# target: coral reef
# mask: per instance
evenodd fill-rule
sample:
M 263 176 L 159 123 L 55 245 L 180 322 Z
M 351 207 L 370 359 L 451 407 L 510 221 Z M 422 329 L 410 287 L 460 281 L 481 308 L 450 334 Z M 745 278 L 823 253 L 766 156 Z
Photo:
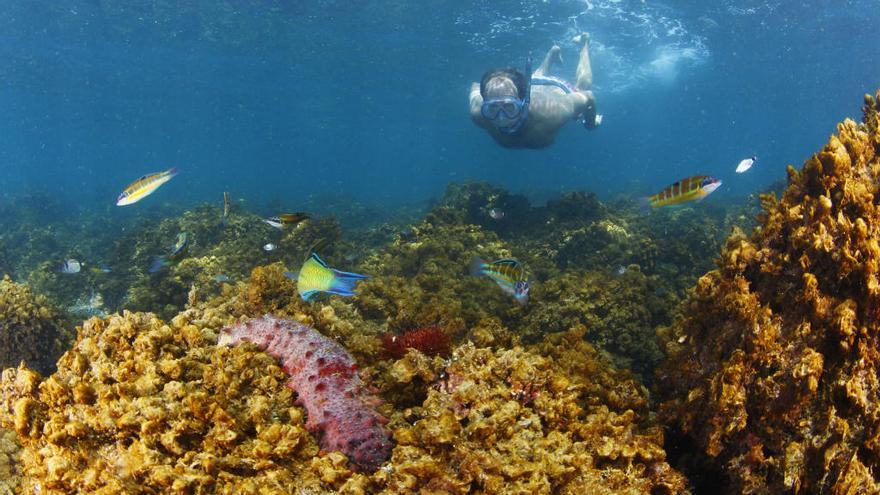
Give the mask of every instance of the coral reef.
M 657 374 L 663 416 L 675 433 L 676 456 L 695 473 L 711 473 L 694 479 L 707 490 L 720 489 L 726 493 L 878 493 L 880 487 L 880 396 L 880 343 L 876 334 L 880 318 L 880 209 L 877 204 L 880 169 L 880 92 L 876 98 L 866 96 L 863 125 L 846 119 L 822 150 L 806 161 L 800 172 L 789 166 L 789 185 L 780 200 L 766 195 L 759 225 L 749 238 L 739 232 L 729 238 L 717 269 L 700 278 L 675 324 L 661 332 L 669 358 Z
M 388 433 L 383 426 L 388 421 L 369 406 L 379 402 L 367 392 L 357 373 L 358 366 L 344 348 L 309 327 L 291 321 L 268 316 L 232 326 L 222 330 L 218 345 L 235 345 L 242 341 L 250 342 L 281 362 L 282 367 L 290 376 L 289 386 L 298 393 L 297 405 L 303 405 L 308 412 L 307 428 L 319 438 L 323 449 L 340 451 L 346 454 L 356 469 L 373 472 L 390 456 L 391 446 Z
M 58 312 L 42 297 L 34 295 L 27 286 L 15 283 L 6 275 L 0 283 L 0 368 L 16 366 L 23 361 L 30 367 L 44 374 L 51 373 L 55 366 L 55 362 L 72 338 L 64 329 L 63 322 Z

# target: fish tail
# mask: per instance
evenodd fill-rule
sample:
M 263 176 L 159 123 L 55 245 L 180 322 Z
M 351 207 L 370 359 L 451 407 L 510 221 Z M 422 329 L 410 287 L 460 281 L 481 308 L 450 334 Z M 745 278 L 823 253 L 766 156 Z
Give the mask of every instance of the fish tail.
M 485 267 L 485 262 L 478 256 L 474 256 L 470 263 L 470 271 L 471 275 L 476 276 L 483 276 L 483 271 Z
M 155 256 L 151 261 L 148 271 L 150 273 L 155 273 L 159 271 L 169 264 L 165 256 Z
M 639 205 L 639 209 L 641 214 L 647 214 L 651 212 L 652 208 L 651 198 L 648 196 L 643 196 L 645 197 L 640 197 L 638 201 Z
M 368 276 L 349 272 L 344 272 L 333 269 L 334 279 L 330 287 L 326 292 L 342 296 L 351 296 L 355 295 L 354 288 L 357 282 L 369 277 Z

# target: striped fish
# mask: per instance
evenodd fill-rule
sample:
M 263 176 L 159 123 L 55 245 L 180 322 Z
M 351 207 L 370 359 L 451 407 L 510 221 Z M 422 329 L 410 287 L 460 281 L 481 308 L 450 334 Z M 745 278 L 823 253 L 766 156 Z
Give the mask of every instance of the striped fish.
M 481 258 L 475 256 L 471 262 L 470 270 L 472 275 L 477 276 L 485 276 L 495 281 L 504 293 L 514 297 L 516 301 L 523 305 L 527 304 L 529 295 L 529 284 L 525 277 L 525 271 L 521 263 L 514 259 L 502 259 L 489 263 L 484 262 Z
M 677 181 L 660 192 L 649 197 L 643 198 L 643 205 L 647 207 L 654 208 L 673 205 L 677 205 L 688 201 L 701 200 L 716 190 L 722 184 L 721 180 L 713 177 L 698 175 Z
M 138 179 L 125 188 L 122 193 L 118 196 L 116 205 L 119 206 L 129 205 L 137 202 L 151 194 L 162 185 L 178 174 L 176 167 L 165 171 L 146 175 Z
M 369 276 L 353 273 L 340 271 L 329 267 L 314 251 L 302 266 L 298 276 L 294 276 L 291 272 L 285 272 L 285 276 L 296 279 L 298 292 L 304 301 L 308 301 L 319 294 L 324 293 L 346 296 L 355 296 L 354 287 L 357 282 Z

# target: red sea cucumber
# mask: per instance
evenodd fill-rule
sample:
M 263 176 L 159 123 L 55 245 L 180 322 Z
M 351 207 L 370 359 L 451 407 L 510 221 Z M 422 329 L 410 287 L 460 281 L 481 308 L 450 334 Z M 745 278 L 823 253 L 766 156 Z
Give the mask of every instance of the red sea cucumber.
M 445 357 L 449 355 L 451 348 L 451 341 L 448 335 L 444 333 L 441 327 L 437 326 L 426 326 L 416 329 L 407 331 L 400 335 L 390 334 L 386 334 L 382 336 L 382 343 L 387 355 L 394 358 L 401 358 L 409 348 L 414 348 L 426 355 Z
M 279 361 L 283 369 L 290 377 L 288 385 L 298 393 L 297 405 L 304 406 L 308 414 L 306 428 L 318 438 L 322 449 L 340 451 L 347 455 L 354 469 L 365 472 L 373 472 L 390 457 L 392 446 L 389 432 L 384 426 L 388 421 L 373 408 L 380 402 L 377 398 L 366 391 L 357 372 L 357 364 L 342 346 L 311 328 L 293 321 L 267 315 L 225 328 L 219 339 L 219 345 L 234 345 L 243 340 L 251 342 Z

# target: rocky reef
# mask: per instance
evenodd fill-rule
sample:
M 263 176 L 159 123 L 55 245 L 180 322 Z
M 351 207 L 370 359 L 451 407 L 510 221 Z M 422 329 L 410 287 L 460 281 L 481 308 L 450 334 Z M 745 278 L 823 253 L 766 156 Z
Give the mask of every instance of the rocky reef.
M 286 377 L 271 357 L 252 349 L 217 347 L 215 333 L 197 328 L 181 317 L 169 326 L 149 314 L 126 313 L 121 316 L 89 320 L 80 328 L 76 344 L 59 360 L 58 371 L 44 380 L 27 368 L 7 369 L 0 380 L 0 423 L 15 430 L 24 447 L 21 459 L 23 493 L 255 493 L 271 487 L 271 493 L 291 493 L 295 488 L 320 487 L 320 479 L 310 471 L 310 462 L 319 449 L 305 428 L 304 412 L 293 405 L 292 391 L 286 387 Z
M 289 493 L 296 490 L 326 493 L 416 493 L 424 491 L 455 493 L 585 493 L 596 490 L 618 493 L 687 493 L 687 480 L 664 461 L 663 433 L 649 412 L 646 391 L 630 373 L 618 371 L 583 339 L 584 327 L 561 333 L 535 347 L 492 350 L 468 343 L 457 346 L 448 360 L 428 357 L 411 348 L 402 359 L 368 365 L 361 371 L 387 401 L 383 408 L 396 444 L 387 463 L 371 474 L 351 471 L 342 452 L 321 452 L 306 426 L 308 413 L 295 405 L 295 393 L 285 385 L 289 379 L 275 360 L 252 346 L 218 347 L 216 327 L 226 306 L 210 309 L 185 311 L 166 324 L 152 315 L 132 313 L 88 320 L 80 329 L 76 344 L 59 360 L 57 372 L 43 380 L 27 368 L 7 369 L 0 380 L 0 424 L 15 430 L 23 446 L 20 464 L 22 493 Z M 403 399 L 388 393 L 408 384 L 418 397 L 411 406 L 399 405 Z
M 657 375 L 663 416 L 674 433 L 671 444 L 681 465 L 688 467 L 698 487 L 730 493 L 880 493 L 880 382 L 880 343 L 877 330 L 880 323 L 880 213 L 877 203 L 880 174 L 880 92 L 876 97 L 866 96 L 863 123 L 845 120 L 823 149 L 806 161 L 800 171 L 789 166 L 789 185 L 780 199 L 764 196 L 764 212 L 753 234 L 729 237 L 717 269 L 701 277 L 675 323 L 662 332 L 668 359 Z
M 64 324 L 59 312 L 51 306 L 44 297 L 34 295 L 26 285 L 14 283 L 8 276 L 0 280 L 0 367 L 15 367 L 22 361 L 31 368 L 45 374 L 52 373 L 57 359 L 68 345 L 72 337 L 64 328 Z

